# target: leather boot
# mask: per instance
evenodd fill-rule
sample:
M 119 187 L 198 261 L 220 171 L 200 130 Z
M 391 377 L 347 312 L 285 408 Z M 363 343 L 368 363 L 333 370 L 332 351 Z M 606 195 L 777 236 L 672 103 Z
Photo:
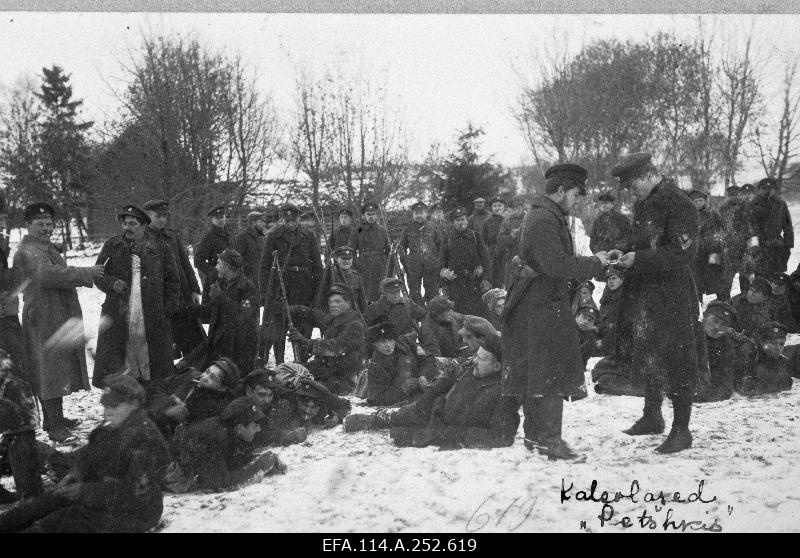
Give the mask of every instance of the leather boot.
M 59 398 L 54 399 L 42 400 L 42 408 L 48 428 L 46 431 L 51 440 L 58 443 L 63 443 L 73 438 L 72 434 L 68 431 L 64 422 L 63 411 L 63 400 Z
M 35 435 L 33 431 L 13 435 L 8 446 L 8 459 L 15 483 L 16 491 L 20 499 L 28 498 L 40 494 L 43 490 L 40 471 L 39 457 L 37 453 Z
M 663 397 L 660 387 L 654 386 L 648 386 L 645 390 L 643 415 L 632 427 L 622 432 L 632 436 L 658 434 L 664 431 L 665 425 L 661 409 Z
M 686 393 L 682 393 L 673 397 L 673 403 L 674 417 L 672 427 L 665 441 L 654 450 L 659 453 L 675 453 L 692 447 L 692 437 L 688 427 L 691 414 L 692 399 L 690 394 Z
M 547 456 L 549 460 L 553 461 L 561 459 L 562 460 L 573 460 L 583 458 L 580 454 L 575 453 L 563 439 L 558 440 L 553 442 L 546 446 L 539 449 L 540 453 Z

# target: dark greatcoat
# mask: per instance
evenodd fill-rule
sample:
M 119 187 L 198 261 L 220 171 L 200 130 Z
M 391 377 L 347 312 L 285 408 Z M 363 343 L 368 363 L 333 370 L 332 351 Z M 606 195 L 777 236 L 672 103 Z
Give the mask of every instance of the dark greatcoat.
M 314 309 L 303 307 L 296 307 L 291 310 L 321 329 L 323 339 L 310 339 L 310 353 L 315 357 L 306 365 L 314 378 L 335 394 L 349 393 L 355 385 L 355 375 L 360 371 L 365 350 L 365 327 L 361 318 L 353 309 L 336 316 Z
M 417 302 L 422 302 L 421 287 L 425 289 L 425 299 L 430 300 L 438 291 L 439 271 L 438 256 L 442 239 L 436 227 L 427 220 L 421 224 L 414 221 L 403 230 L 398 247 L 399 258 L 407 274 L 409 294 Z
M 332 253 L 337 247 L 350 245 L 353 232 L 353 225 L 348 226 L 338 226 L 335 230 L 331 232 L 328 243 L 328 250 Z
M 703 208 L 699 213 L 699 236 L 697 254 L 695 261 L 695 275 L 699 294 L 715 294 L 722 279 L 723 267 L 722 261 L 723 249 L 723 242 L 725 227 L 723 219 L 718 212 Z M 712 254 L 717 254 L 720 260 L 719 264 L 710 264 L 709 259 Z
M 227 228 L 218 227 L 213 224 L 203 236 L 197 246 L 194 253 L 194 260 L 195 266 L 200 273 L 204 286 L 210 273 L 216 266 L 218 254 L 227 248 L 234 248 L 235 245 L 233 233 Z
M 488 257 L 492 263 L 491 266 L 492 273 L 489 279 L 493 286 L 499 287 L 504 284 L 505 276 L 505 268 L 507 252 L 505 244 L 501 242 L 499 235 L 504 219 L 503 215 L 492 214 L 490 218 L 485 221 L 480 232 L 483 239 L 487 247 Z
M 240 272 L 236 277 L 230 280 L 218 279 L 221 290 L 220 294 L 213 300 L 204 301 L 202 313 L 209 317 L 209 330 L 205 350 L 205 361 L 197 367 L 204 369 L 212 362 L 221 357 L 231 358 L 236 364 L 243 376 L 249 373 L 253 368 L 256 355 L 258 340 L 259 294 L 253 282 Z M 192 356 L 186 359 L 197 366 Z
M 376 223 L 363 222 L 359 228 L 354 229 L 350 241 L 350 246 L 357 251 L 356 268 L 358 272 L 364 280 L 367 302 L 372 302 L 380 296 L 379 283 L 386 275 L 387 258 L 390 252 L 389 238 L 385 229 Z
M 243 259 L 243 273 L 258 289 L 259 283 L 260 265 L 266 239 L 265 235 L 251 226 L 238 234 L 235 239 L 235 248 L 241 255 Z
M 23 310 L 22 317 L 23 343 L 27 357 L 28 379 L 35 394 L 44 400 L 60 398 L 80 390 L 90 390 L 84 343 L 80 343 L 75 347 L 46 346 L 46 342 L 66 322 L 73 317 L 82 320 L 82 312 L 75 287 L 92 287 L 92 268 L 68 266 L 55 247 L 50 242 L 44 243 L 27 234 L 22 240 L 14 256 L 14 268 L 20 270 L 21 278 L 28 281 L 23 293 Z
M 503 246 L 506 256 L 506 260 L 503 277 L 504 281 L 503 285 L 507 287 L 510 283 L 511 273 L 511 262 L 514 256 L 518 255 L 518 248 L 519 234 L 525 214 L 523 211 L 514 211 L 506 216 L 502 224 L 498 233 L 498 243 Z
M 448 296 L 455 304 L 455 310 L 461 313 L 483 317 L 488 316 L 488 310 L 481 298 L 480 284 L 484 279 L 488 280 L 492 276 L 491 261 L 488 256 L 486 246 L 480 234 L 468 228 L 460 231 L 453 228 L 444 239 L 441 247 L 439 264 L 440 270 L 446 268 L 453 270 L 456 274 L 455 280 L 442 279 L 442 285 Z M 477 277 L 473 274 L 480 265 L 483 272 Z
M 768 299 L 761 303 L 755 304 L 749 302 L 746 293 L 742 293 L 732 298 L 730 303 L 737 312 L 737 328 L 743 333 L 748 336 L 753 336 L 757 328 L 770 321 L 778 321 L 775 312 L 775 307 L 770 299 Z
M 90 433 L 88 444 L 75 453 L 75 464 L 71 472 L 75 475 L 80 487 L 78 498 L 73 502 L 51 494 L 45 494 L 25 501 L 0 517 L 0 532 L 11 532 L 25 529 L 31 532 L 145 532 L 158 524 L 163 511 L 162 485 L 169 460 L 168 446 L 154 424 L 143 410 L 136 410 L 116 429 L 100 426 Z
M 488 209 L 483 209 L 478 211 L 474 211 L 472 215 L 468 219 L 467 228 L 476 232 L 480 233 L 485 222 L 491 217 L 492 213 Z
M 270 312 L 283 313 L 280 283 L 277 276 L 273 278 L 271 294 L 265 292 L 269 282 L 269 275 L 273 260 L 273 251 L 278 250 L 278 263 L 281 267 L 289 305 L 311 306 L 321 281 L 323 272 L 319 248 L 313 233 L 300 226 L 293 232 L 284 225 L 279 225 L 270 230 L 266 236 L 260 265 L 259 282 L 265 307 L 269 303 Z
M 346 270 L 339 267 L 333 262 L 324 270 L 323 277 L 315 298 L 313 307 L 325 311 L 327 310 L 327 296 L 330 288 L 333 283 L 347 284 L 355 300 L 353 302 L 362 314 L 366 311 L 367 306 L 364 283 L 360 275 L 353 269 Z
M 178 308 L 180 281 L 174 258 L 169 246 L 146 231 L 141 240 L 135 243 L 120 235 L 115 236 L 105 242 L 97 259 L 97 265 L 105 263 L 105 275 L 96 284 L 106 295 L 101 312 L 101 326 L 98 336 L 96 357 L 92 381 L 93 386 L 102 388 L 105 376 L 123 372 L 125 368 L 125 357 L 128 334 L 128 309 L 132 278 L 131 253 L 138 253 L 141 261 L 141 294 L 150 369 L 150 380 L 161 379 L 174 373 L 171 327 L 168 319 Z M 123 295 L 114 291 L 113 285 L 118 278 L 129 286 Z M 104 328 L 103 320 L 109 320 L 109 325 Z
M 761 250 L 760 263 L 760 271 L 766 274 L 774 272 L 785 272 L 791 249 L 794 245 L 794 236 L 791 216 L 785 201 L 760 194 L 752 201 L 752 214 L 758 233 Z
M 429 356 L 455 358 L 467 355 L 468 351 L 458 332 L 463 323 L 463 315 L 459 315 L 447 322 L 439 322 L 428 314 L 422 321 L 420 326 L 419 343 Z
M 383 295 L 378 300 L 368 305 L 364 317 L 367 327 L 373 326 L 388 321 L 394 324 L 398 335 L 400 335 L 414 331 L 418 329 L 417 323 L 426 316 L 427 311 L 423 308 L 411 300 L 405 298 L 395 304 L 390 303 Z
M 565 213 L 560 206 L 547 197 L 536 197 L 523 221 L 519 245 L 519 256 L 540 275 L 531 280 L 518 304 L 504 315 L 503 342 L 503 394 L 530 397 L 538 395 L 549 396 L 573 392 L 584 383 L 584 368 L 581 358 L 576 327 L 571 311 L 568 282 L 572 279 L 585 280 L 601 272 L 603 267 L 598 258 L 576 256 Z M 514 289 L 525 284 L 517 279 L 511 287 L 510 298 Z
M 601 213 L 595 218 L 590 234 L 590 247 L 593 253 L 615 249 L 626 251 L 630 244 L 631 230 L 631 223 L 629 218 L 617 210 L 612 209 Z
M 354 393 L 355 396 L 366 400 L 367 405 L 394 405 L 408 398 L 410 394 L 405 385 L 406 381 L 414 377 L 413 370 L 413 363 L 415 356 L 412 352 L 413 348 L 406 343 L 398 341 L 395 346 L 395 351 L 390 355 L 385 355 L 376 350 L 373 353 L 364 370 L 360 373 Z
M 727 334 L 717 339 L 706 336 L 707 357 L 710 374 L 709 382 L 701 384 L 694 398 L 694 403 L 720 401 L 729 399 L 733 393 L 737 362 L 736 349 L 732 340 Z M 703 355 L 698 355 L 702 359 Z
M 698 300 L 693 273 L 693 263 L 696 256 L 698 240 L 698 211 L 686 193 L 680 190 L 671 180 L 663 179 L 646 198 L 636 202 L 631 249 L 636 253 L 634 265 L 626 271 L 621 297 L 617 331 L 617 361 L 628 378 L 668 386 L 670 394 L 680 390 L 693 392 L 698 378 L 698 355 L 705 351 L 705 347 L 697 347 L 698 340 L 704 345 L 705 335 L 698 335 Z

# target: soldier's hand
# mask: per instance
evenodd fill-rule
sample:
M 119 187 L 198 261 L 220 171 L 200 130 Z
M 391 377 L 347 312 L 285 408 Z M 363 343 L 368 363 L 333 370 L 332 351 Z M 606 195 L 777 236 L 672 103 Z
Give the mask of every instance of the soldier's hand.
M 628 268 L 632 267 L 634 265 L 635 257 L 635 252 L 628 252 L 619 258 L 618 262 L 621 267 Z
M 299 343 L 304 344 L 308 344 L 308 339 L 304 337 L 300 331 L 295 327 L 293 326 L 289 328 L 289 333 L 288 338 L 289 336 L 290 341 Z
M 187 408 L 184 403 L 180 401 L 167 409 L 166 408 L 165 415 L 178 421 L 179 422 L 184 422 L 188 417 L 189 413 Z
M 476 267 L 474 271 L 474 277 L 480 277 L 483 273 L 483 267 L 479 265 L 479 266 Z
M 484 292 L 489 291 L 492 287 L 492 283 L 485 279 L 481 281 L 480 288 L 482 292 Z
M 607 252 L 607 256 L 610 261 L 614 261 L 617 260 L 624 255 L 623 251 L 619 249 L 613 249 Z
M 323 419 L 323 428 L 326 429 L 332 428 L 336 426 L 341 422 L 338 416 L 334 414 L 333 416 L 329 416 Z
M 113 283 L 112 287 L 115 292 L 119 294 L 123 294 L 126 292 L 128 287 L 126 282 L 118 279 Z
M 209 292 L 210 298 L 213 300 L 217 298 L 222 292 L 221 288 L 217 282 L 216 282 L 211 285 Z
M 423 391 L 429 389 L 431 385 L 431 383 L 426 377 L 422 376 L 420 376 L 418 380 L 419 380 L 419 384 L 421 388 Z
M 193 305 L 200 306 L 202 301 L 202 295 L 199 293 L 192 293 L 191 296 L 191 300 Z
M 448 280 L 455 280 L 457 276 L 455 272 L 452 270 L 448 268 L 443 268 L 440 272 L 440 276 Z
M 104 275 L 104 266 L 102 265 L 94 265 L 96 266 L 92 266 L 92 276 L 95 281 L 102 278 Z

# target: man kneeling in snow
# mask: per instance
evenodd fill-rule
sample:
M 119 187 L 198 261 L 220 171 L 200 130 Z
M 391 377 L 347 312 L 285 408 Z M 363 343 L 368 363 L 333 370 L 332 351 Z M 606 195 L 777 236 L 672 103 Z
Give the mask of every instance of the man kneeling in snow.
M 179 468 L 172 468 L 168 480 L 168 487 L 174 492 L 187 492 L 196 488 L 217 491 L 229 490 L 242 483 L 249 481 L 258 473 L 284 473 L 286 468 L 275 453 L 268 452 L 255 456 L 251 442 L 260 430 L 259 422 L 265 416 L 255 401 L 247 396 L 236 399 L 225 408 L 220 416 L 203 420 L 178 429 L 174 440 Z
M 779 392 L 791 389 L 792 385 L 792 376 L 799 376 L 796 359 L 790 359 L 783 355 L 787 334 L 787 327 L 777 322 L 769 322 L 756 329 L 754 338 L 759 348 L 746 357 L 747 362 L 744 376 L 736 387 L 739 393 L 746 396 L 756 396 Z
M 518 404 L 515 398 L 503 397 L 500 390 L 501 350 L 500 336 L 486 319 L 467 315 L 460 333 L 468 346 L 477 350 L 477 355 L 467 360 L 450 373 L 443 373 L 417 401 L 397 409 L 384 409 L 373 415 L 349 415 L 344 422 L 345 431 L 351 432 L 364 429 L 390 428 L 390 435 L 395 444 L 402 447 L 424 447 L 430 445 L 454 448 L 460 447 L 477 448 L 512 446 L 519 423 Z

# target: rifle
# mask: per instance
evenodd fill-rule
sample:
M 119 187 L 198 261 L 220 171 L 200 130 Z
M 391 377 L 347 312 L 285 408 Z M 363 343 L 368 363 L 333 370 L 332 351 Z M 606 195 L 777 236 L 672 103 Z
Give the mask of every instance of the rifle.
M 278 251 L 276 250 L 272 254 L 273 260 L 268 279 L 267 287 L 264 296 L 264 314 L 261 325 L 261 331 L 259 331 L 257 351 L 255 362 L 256 367 L 264 365 L 268 360 L 268 355 L 262 355 L 264 340 L 264 331 L 265 327 L 271 324 L 273 320 L 273 314 L 268 312 L 269 299 L 274 281 L 275 270 L 277 266 L 278 256 Z M 267 347 L 267 352 L 269 351 L 269 347 Z
M 397 252 L 397 248 L 399 244 L 392 241 L 389 231 L 388 224 L 381 204 L 377 204 L 386 234 L 390 242 L 390 252 L 385 271 L 385 277 L 393 276 L 397 277 L 401 282 L 401 287 L 404 297 L 409 298 L 409 292 L 406 283 L 405 273 L 401 266 Z M 394 269 L 395 273 L 389 274 Z
M 286 293 L 282 272 L 280 266 L 276 266 L 277 273 L 281 289 L 282 300 L 284 304 L 286 313 L 287 321 L 289 329 L 293 329 L 294 325 L 291 316 L 290 307 Z M 298 343 L 293 341 L 291 342 L 293 351 L 294 361 L 298 363 L 302 362 L 302 352 Z M 273 253 L 274 261 L 277 259 L 277 251 Z

